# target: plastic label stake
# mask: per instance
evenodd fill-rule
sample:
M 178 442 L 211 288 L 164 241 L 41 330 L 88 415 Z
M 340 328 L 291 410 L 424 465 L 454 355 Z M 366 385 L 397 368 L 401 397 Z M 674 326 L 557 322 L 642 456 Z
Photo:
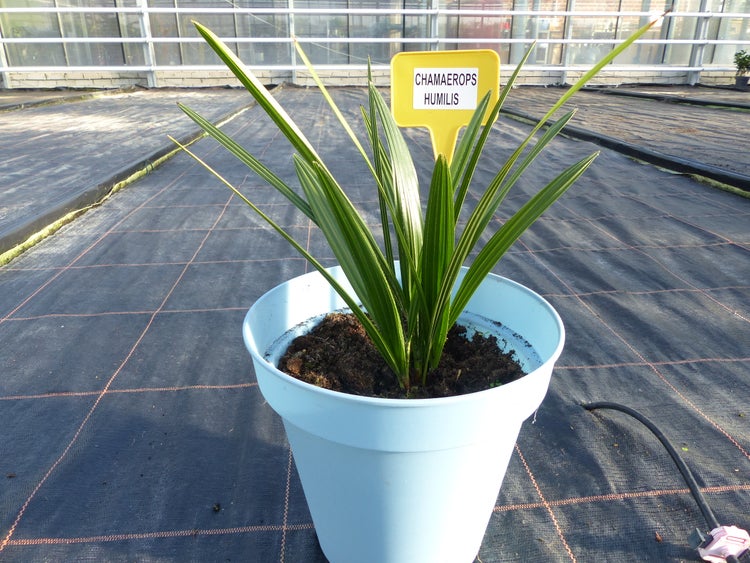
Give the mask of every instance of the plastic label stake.
M 392 112 L 397 125 L 404 127 L 426 127 L 430 132 L 435 158 L 441 153 L 451 162 L 459 130 L 469 123 L 480 100 L 490 90 L 491 99 L 487 115 L 499 97 L 499 55 L 493 50 L 460 50 L 454 51 L 405 52 L 396 54 L 391 61 Z M 487 125 L 488 115 L 485 116 L 483 125 Z

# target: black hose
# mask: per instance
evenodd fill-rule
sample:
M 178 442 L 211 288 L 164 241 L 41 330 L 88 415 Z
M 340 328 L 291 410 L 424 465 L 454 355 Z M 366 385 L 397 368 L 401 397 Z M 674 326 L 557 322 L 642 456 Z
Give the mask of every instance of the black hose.
M 652 422 L 639 412 L 629 407 L 615 403 L 609 402 L 594 402 L 581 405 L 587 410 L 591 411 L 597 409 L 608 409 L 617 410 L 629 415 L 638 420 L 643 424 L 657 437 L 667 450 L 677 466 L 681 473 L 711 530 L 720 527 L 719 523 L 700 489 L 692 472 L 678 452 L 661 431 Z M 726 557 L 727 563 L 739 563 L 739 558 L 732 555 Z
M 686 482 L 702 513 L 708 524 L 710 529 L 718 528 L 720 525 L 699 487 L 693 474 L 683 459 L 666 437 L 651 421 L 634 409 L 616 403 L 608 402 L 596 402 L 581 405 L 589 411 L 597 409 L 611 409 L 620 411 L 629 415 L 643 423 L 661 442 L 667 450 L 677 466 Z

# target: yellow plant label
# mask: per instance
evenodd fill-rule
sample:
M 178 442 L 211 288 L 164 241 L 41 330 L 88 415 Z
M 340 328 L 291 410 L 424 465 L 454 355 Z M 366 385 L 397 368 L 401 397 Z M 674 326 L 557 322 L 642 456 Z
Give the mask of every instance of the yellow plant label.
M 469 123 L 478 104 L 488 91 L 492 94 L 487 114 L 499 97 L 499 55 L 493 50 L 463 50 L 459 51 L 400 52 L 391 59 L 391 108 L 396 123 L 403 127 L 426 127 L 430 132 L 435 158 L 441 153 L 451 161 L 460 129 Z M 484 122 L 486 126 L 489 115 L 485 115 Z

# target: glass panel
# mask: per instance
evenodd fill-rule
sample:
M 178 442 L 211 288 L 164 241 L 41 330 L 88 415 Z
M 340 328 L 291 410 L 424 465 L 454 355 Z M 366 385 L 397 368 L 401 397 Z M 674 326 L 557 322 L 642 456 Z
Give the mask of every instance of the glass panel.
M 317 65 L 328 64 L 346 64 L 348 60 L 348 45 L 344 43 L 329 43 L 324 40 L 328 38 L 346 38 L 349 33 L 349 24 L 347 15 L 335 14 L 294 14 L 294 33 L 301 38 L 316 38 L 320 40 L 314 43 L 302 42 L 302 46 L 312 63 Z M 309 0 L 295 0 L 294 7 L 302 9 L 320 8 L 347 8 L 347 0 L 329 0 L 324 2 Z
M 664 62 L 665 52 L 665 44 L 634 44 L 615 60 L 615 64 L 660 64 Z M 617 38 L 624 40 L 649 21 L 648 16 L 642 17 L 626 17 L 618 18 Z M 654 11 L 661 12 L 669 8 L 664 1 L 651 3 L 651 0 L 623 0 L 621 11 Z M 674 22 L 672 18 L 659 20 L 641 39 L 661 39 L 666 38 L 670 27 Z M 689 45 L 688 47 L 688 59 L 689 57 Z
M 286 41 L 273 41 L 274 38 L 284 39 L 289 37 L 289 16 L 285 14 L 243 14 L 237 16 L 236 28 L 238 37 L 247 37 L 268 39 L 268 42 L 256 43 L 238 43 L 239 56 L 245 63 L 255 65 L 291 65 L 290 49 L 293 47 Z M 245 8 L 288 8 L 288 0 L 270 0 L 264 1 L 246 0 L 242 2 L 234 2 L 237 6 Z
M 663 62 L 664 52 L 664 44 L 642 44 L 636 43 L 615 59 L 614 64 L 639 64 L 643 65 L 652 64 L 659 64 Z M 617 33 L 617 38 L 624 40 L 649 21 L 648 17 L 624 17 L 619 19 L 619 23 Z M 671 23 L 661 20 L 644 35 L 641 39 L 658 39 L 665 36 Z
M 220 37 L 232 48 L 236 49 L 236 44 L 230 40 L 236 36 L 235 15 L 231 13 L 223 14 L 212 14 L 208 13 L 192 14 L 188 12 L 182 12 L 178 14 L 166 13 L 150 13 L 151 34 L 155 38 L 200 37 L 192 22 L 197 21 L 210 29 Z M 157 41 L 154 45 L 156 65 L 220 65 L 220 60 L 210 47 L 203 42 L 186 42 L 182 43 Z M 223 2 L 179 0 L 149 0 L 150 7 L 171 8 L 224 8 L 228 5 Z
M 198 37 L 190 20 L 196 18 L 220 35 L 249 65 L 290 65 L 293 49 L 288 39 L 292 31 L 302 38 L 316 38 L 315 43 L 302 43 L 315 64 L 363 64 L 370 58 L 375 64 L 386 64 L 397 51 L 429 50 L 437 46 L 432 38 L 442 40 L 436 48 L 490 48 L 499 53 L 503 64 L 512 64 L 520 59 L 530 41 L 539 40 L 530 60 L 533 64 L 593 64 L 613 48 L 612 41 L 624 39 L 646 22 L 646 16 L 621 16 L 623 12 L 656 12 L 664 10 L 672 0 L 322 0 L 185 0 L 148 0 L 148 6 L 159 8 L 289 8 L 290 4 L 299 9 L 430 9 L 471 10 L 479 13 L 450 15 L 429 13 L 423 15 L 322 13 L 318 14 L 169 14 L 150 14 L 148 20 L 153 38 Z M 694 40 L 703 25 L 708 40 L 729 41 L 724 45 L 708 44 L 698 50 L 691 44 L 637 44 L 618 58 L 617 64 L 690 65 L 692 52 L 703 52 L 703 64 L 733 67 L 734 53 L 750 46 L 738 42 L 750 35 L 750 0 L 678 0 L 675 15 L 656 25 L 644 39 Z M 89 13 L 50 13 L 0 14 L 0 33 L 9 38 L 142 38 L 145 32 L 141 14 Z M 146 60 L 147 47 L 141 43 L 94 42 L 82 43 L 18 43 L 4 46 L 8 63 L 13 66 L 142 65 Z M 187 43 L 173 41 L 153 44 L 157 65 L 218 64 L 218 59 L 203 42 Z M 138 6 L 140 0 L 0 0 L 0 6 L 13 8 L 69 6 Z M 734 13 L 742 16 L 730 18 L 679 17 L 680 12 L 699 13 L 702 4 L 707 13 Z M 575 14 L 567 19 L 533 12 L 563 10 L 569 7 Z M 529 13 L 506 15 L 486 14 L 491 10 L 524 11 Z M 234 37 L 251 37 L 268 41 L 237 43 Z M 565 45 L 548 43 L 565 37 L 580 42 Z M 331 41 L 349 37 L 366 41 L 352 43 Z M 587 16 L 587 11 L 610 12 L 605 15 Z M 410 38 L 425 39 L 417 43 L 405 43 Z M 469 41 L 451 44 L 452 37 Z M 383 38 L 386 42 L 367 41 L 368 38 Z
M 145 37 L 141 22 L 141 17 L 136 14 L 118 14 L 118 23 L 121 36 L 127 38 L 140 38 Z M 146 63 L 145 51 L 147 47 L 145 43 L 123 43 L 122 46 L 126 65 L 138 66 Z M 116 5 L 125 7 L 134 6 L 134 1 L 120 0 Z
M 481 41 L 485 39 L 506 39 L 511 37 L 512 18 L 508 16 L 466 14 L 447 16 L 441 19 L 440 28 L 442 38 L 476 39 L 476 42 L 453 44 L 450 48 L 463 49 L 488 49 L 497 51 L 503 63 L 507 63 L 511 48 L 509 43 L 490 43 Z M 459 0 L 451 5 L 451 9 L 478 10 L 508 10 L 512 9 L 513 0 L 488 1 L 478 0 Z
M 34 13 L 18 13 L 16 14 L 0 14 L 0 31 L 5 38 L 61 38 L 60 30 L 56 14 Z M 12 66 L 64 66 L 66 62 L 65 55 L 62 44 L 18 43 L 5 46 L 8 64 Z M 54 7 L 51 0 L 44 2 L 29 0 L 12 0 L 3 2 L 4 7 L 22 8 L 27 7 Z
M 404 15 L 402 25 L 402 37 L 411 39 L 422 38 L 426 38 L 430 37 L 430 26 L 431 22 L 429 16 L 415 15 Z M 421 51 L 430 50 L 429 43 L 416 42 L 414 43 L 405 43 L 401 46 L 403 51 Z M 407 2 L 405 8 L 425 7 L 418 4 L 425 4 L 422 2 Z
M 169 37 L 180 37 L 177 18 L 175 14 L 163 13 L 151 13 L 149 16 L 150 28 L 152 37 L 156 38 Z M 154 42 L 155 65 L 178 65 L 182 63 L 182 51 L 181 44 L 177 43 L 166 43 Z M 149 0 L 149 6 L 157 8 L 174 8 L 177 0 Z
M 355 38 L 387 38 L 395 41 L 391 43 L 369 42 L 367 43 L 351 43 L 349 62 L 353 64 L 367 64 L 368 58 L 374 63 L 389 63 L 391 58 L 401 47 L 399 40 L 404 32 L 403 19 L 400 15 L 382 15 L 370 14 L 360 15 L 354 14 L 349 16 L 349 36 Z M 402 7 L 402 3 L 397 0 L 355 0 L 349 2 L 350 8 L 365 9 L 398 9 Z
M 618 16 L 617 12 L 660 12 L 667 8 L 662 0 L 662 8 L 648 0 L 609 0 L 602 2 L 595 0 L 582 0 L 576 2 L 575 11 L 595 11 L 608 10 L 613 12 L 611 16 L 571 16 L 570 21 L 570 39 L 588 40 L 568 45 L 566 57 L 569 64 L 592 65 L 613 49 L 613 44 L 610 40 L 624 40 L 648 21 L 648 16 Z M 660 64 L 664 58 L 664 44 L 636 44 L 617 58 L 614 64 Z M 661 20 L 641 39 L 657 39 L 667 36 L 668 24 Z M 685 53 L 677 52 L 676 57 L 683 56 Z M 689 34 L 689 29 L 680 31 Z M 605 44 L 599 40 L 609 40 Z
M 729 40 L 747 39 L 750 35 L 750 18 L 736 18 L 711 18 L 708 39 Z M 750 45 L 740 43 L 709 46 L 714 48 L 707 52 L 705 63 L 734 66 L 734 54 L 743 49 L 750 52 Z M 723 2 L 715 0 L 711 9 L 725 13 L 742 13 L 747 15 L 750 11 L 750 0 L 727 0 Z
M 669 19 L 666 23 L 666 32 L 664 36 L 669 39 L 675 39 L 690 40 L 695 39 L 699 21 L 697 17 L 675 17 Z M 663 49 L 663 60 L 653 62 L 662 62 L 672 65 L 689 65 L 693 49 L 693 45 L 689 44 L 666 44 Z M 700 12 L 700 0 L 682 0 L 679 4 L 675 4 L 676 8 L 674 13 L 683 12 Z
M 115 13 L 60 13 L 59 20 L 64 37 L 90 38 L 95 37 L 120 37 L 119 22 Z M 122 44 L 114 43 L 66 43 L 64 47 L 67 53 L 68 64 L 72 66 L 109 65 L 120 65 L 124 63 Z M 73 7 L 105 7 L 114 6 L 114 2 L 101 2 L 81 0 L 70 0 L 67 5 Z
M 575 65 L 589 65 L 594 64 L 608 53 L 612 48 L 611 44 L 598 42 L 597 40 L 605 39 L 610 40 L 615 39 L 618 32 L 618 19 L 615 13 L 618 9 L 620 3 L 616 0 L 576 0 L 574 10 L 579 12 L 590 11 L 612 11 L 613 15 L 604 17 L 584 16 L 571 16 L 569 20 L 570 30 L 570 39 L 581 40 L 587 40 L 586 42 L 572 43 L 567 46 L 567 63 Z
M 200 37 L 192 22 L 197 21 L 211 30 L 226 42 L 228 46 L 236 51 L 236 43 L 230 40 L 238 35 L 235 23 L 235 15 L 231 13 L 223 14 L 210 14 L 205 13 L 193 14 L 183 12 L 177 15 L 177 30 L 180 37 Z M 220 60 L 210 47 L 201 41 L 196 43 L 180 43 L 182 64 L 189 65 L 220 64 Z M 224 2 L 185 0 L 175 0 L 175 5 L 180 8 L 226 8 L 231 6 Z
M 539 16 L 515 15 L 512 20 L 511 27 L 512 37 L 516 39 L 521 38 L 539 41 L 529 59 L 529 64 L 560 64 L 562 57 L 562 46 L 558 44 L 551 44 L 546 41 L 553 39 L 562 39 L 565 27 L 565 18 L 561 16 L 556 17 L 545 15 Z M 551 11 L 564 9 L 557 0 L 515 0 L 513 8 L 519 11 Z M 530 45 L 526 44 L 515 43 L 511 45 L 509 62 L 516 64 Z
M 431 34 L 432 17 L 428 15 L 403 15 L 398 17 L 398 25 L 401 25 L 400 36 L 407 39 L 428 38 Z M 404 0 L 397 2 L 395 8 L 410 9 L 423 9 L 429 7 L 431 1 L 427 0 Z M 395 45 L 393 50 L 408 51 L 421 51 L 430 50 L 430 44 L 422 42 L 416 43 L 409 43 L 405 42 L 400 45 Z M 453 2 L 448 1 L 450 5 L 445 7 L 452 7 Z
M 519 61 L 533 40 L 540 40 L 530 59 L 530 63 L 543 64 L 555 64 L 560 62 L 562 50 L 560 45 L 550 45 L 547 40 L 563 37 L 564 17 L 538 16 L 526 14 L 518 15 L 473 14 L 448 16 L 441 18 L 440 32 L 441 38 L 476 39 L 476 42 L 454 44 L 456 49 L 471 49 L 478 48 L 495 50 L 499 54 L 502 64 L 514 63 Z M 560 9 L 559 0 L 458 0 L 450 3 L 450 8 L 477 11 L 505 10 L 536 11 L 547 11 Z M 510 40 L 529 39 L 528 43 L 524 42 L 487 42 L 486 39 L 499 40 Z

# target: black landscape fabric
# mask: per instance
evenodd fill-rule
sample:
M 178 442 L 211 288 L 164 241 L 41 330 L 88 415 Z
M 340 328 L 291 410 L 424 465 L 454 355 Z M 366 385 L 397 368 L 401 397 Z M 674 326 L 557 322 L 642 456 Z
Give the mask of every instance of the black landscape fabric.
M 270 287 L 310 269 L 299 256 L 225 187 L 181 153 L 0 269 L 0 561 L 324 561 L 280 421 L 262 399 L 239 331 L 246 309 Z M 719 521 L 750 529 L 750 200 L 605 150 L 579 183 L 515 245 L 494 270 L 539 292 L 557 308 L 567 328 L 567 342 L 545 401 L 521 433 L 479 555 L 482 563 L 516 561 L 698 561 L 687 539 L 693 529 L 709 530 L 699 509 L 666 451 L 643 426 L 620 412 L 583 410 L 583 402 L 612 400 L 644 413 L 671 439 L 695 474 Z M 317 91 L 285 86 L 276 94 L 322 154 L 354 202 L 377 224 L 377 197 L 363 165 Z M 308 219 L 208 138 L 195 144 L 193 149 L 302 240 L 327 265 L 335 261 Z M 255 106 L 223 126 L 283 177 L 293 178 L 290 147 Z M 498 225 L 564 165 L 600 149 L 591 143 L 561 137 L 524 177 L 498 213 Z M 528 130 L 528 124 L 501 116 L 479 168 L 471 201 Z M 424 130 L 405 130 L 424 179 L 429 172 L 433 153 Z M 364 88 L 334 90 L 343 111 L 358 123 Z M 735 146 L 737 158 L 748 158 L 745 150 Z

